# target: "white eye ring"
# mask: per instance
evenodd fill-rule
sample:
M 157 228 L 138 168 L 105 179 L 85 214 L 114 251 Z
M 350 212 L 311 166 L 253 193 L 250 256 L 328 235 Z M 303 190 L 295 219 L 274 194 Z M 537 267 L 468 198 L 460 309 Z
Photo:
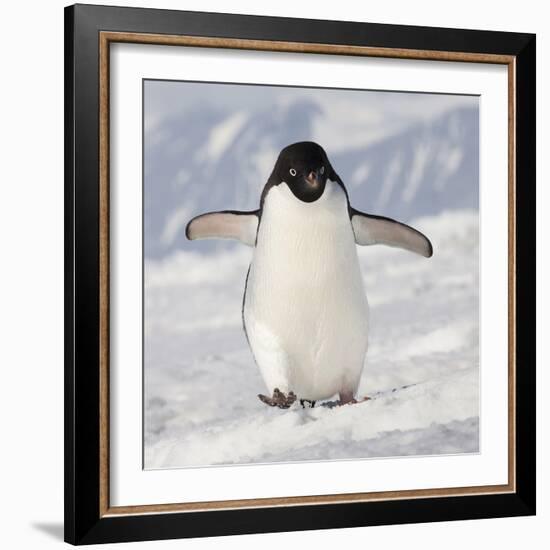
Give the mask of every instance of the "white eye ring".
M 323 175 L 325 171 L 325 167 L 323 165 L 320 169 L 320 174 Z
M 296 172 L 297 173 L 295 169 L 294 168 L 290 168 L 290 170 L 289 171 L 292 176 L 296 176 Z

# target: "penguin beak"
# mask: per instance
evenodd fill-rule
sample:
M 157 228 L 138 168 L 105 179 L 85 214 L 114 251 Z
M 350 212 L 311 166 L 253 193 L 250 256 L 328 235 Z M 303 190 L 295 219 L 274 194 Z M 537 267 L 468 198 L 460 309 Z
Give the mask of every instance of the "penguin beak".
M 316 187 L 319 183 L 317 179 L 317 172 L 315 171 L 311 171 L 305 178 L 307 183 L 312 186 Z
M 294 182 L 294 184 L 290 186 L 291 191 L 296 197 L 304 202 L 310 203 L 315 201 L 322 196 L 325 188 L 325 182 L 324 178 L 320 178 L 317 171 L 312 170 L 306 175 Z

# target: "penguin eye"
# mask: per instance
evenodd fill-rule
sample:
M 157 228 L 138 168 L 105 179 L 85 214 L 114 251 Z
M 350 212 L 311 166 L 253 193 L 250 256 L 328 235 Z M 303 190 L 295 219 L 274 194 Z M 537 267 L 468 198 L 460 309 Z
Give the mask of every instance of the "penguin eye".
M 290 170 L 289 171 L 292 176 L 296 176 L 296 172 L 297 173 L 295 169 L 294 168 L 290 168 Z
M 323 166 L 321 166 L 320 170 L 320 174 L 323 175 L 325 171 L 325 167 Z

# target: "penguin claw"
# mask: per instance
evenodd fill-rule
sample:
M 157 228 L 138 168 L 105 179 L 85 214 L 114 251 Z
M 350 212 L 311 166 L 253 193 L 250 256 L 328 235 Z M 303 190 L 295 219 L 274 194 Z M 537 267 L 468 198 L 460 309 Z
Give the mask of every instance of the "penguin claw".
M 262 394 L 258 394 L 258 398 L 264 403 L 269 406 L 276 407 L 283 409 L 290 408 L 296 400 L 295 392 L 291 391 L 286 395 L 277 388 L 275 388 L 272 397 L 267 396 Z

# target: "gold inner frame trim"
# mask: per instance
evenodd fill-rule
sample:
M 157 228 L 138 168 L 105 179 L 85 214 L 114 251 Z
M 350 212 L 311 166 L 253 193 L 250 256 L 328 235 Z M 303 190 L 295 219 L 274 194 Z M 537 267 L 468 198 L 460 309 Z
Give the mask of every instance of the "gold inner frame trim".
M 224 38 L 178 35 L 167 35 L 102 31 L 99 35 L 99 121 L 99 147 L 100 155 L 99 204 L 100 338 L 99 342 L 100 354 L 100 415 L 99 420 L 100 436 L 99 517 L 266 507 L 313 505 L 458 496 L 512 493 L 516 491 L 516 428 L 515 424 L 516 388 L 515 294 L 516 280 L 516 247 L 515 236 L 516 220 L 515 203 L 516 189 L 515 146 L 516 124 L 515 93 L 516 83 L 515 56 L 494 54 L 384 48 L 346 45 Z M 498 485 L 339 494 L 313 495 L 252 499 L 110 507 L 109 438 L 109 268 L 110 262 L 109 239 L 109 122 L 110 46 L 112 42 L 279 52 L 303 53 L 426 60 L 502 64 L 508 67 L 508 412 L 508 484 Z

